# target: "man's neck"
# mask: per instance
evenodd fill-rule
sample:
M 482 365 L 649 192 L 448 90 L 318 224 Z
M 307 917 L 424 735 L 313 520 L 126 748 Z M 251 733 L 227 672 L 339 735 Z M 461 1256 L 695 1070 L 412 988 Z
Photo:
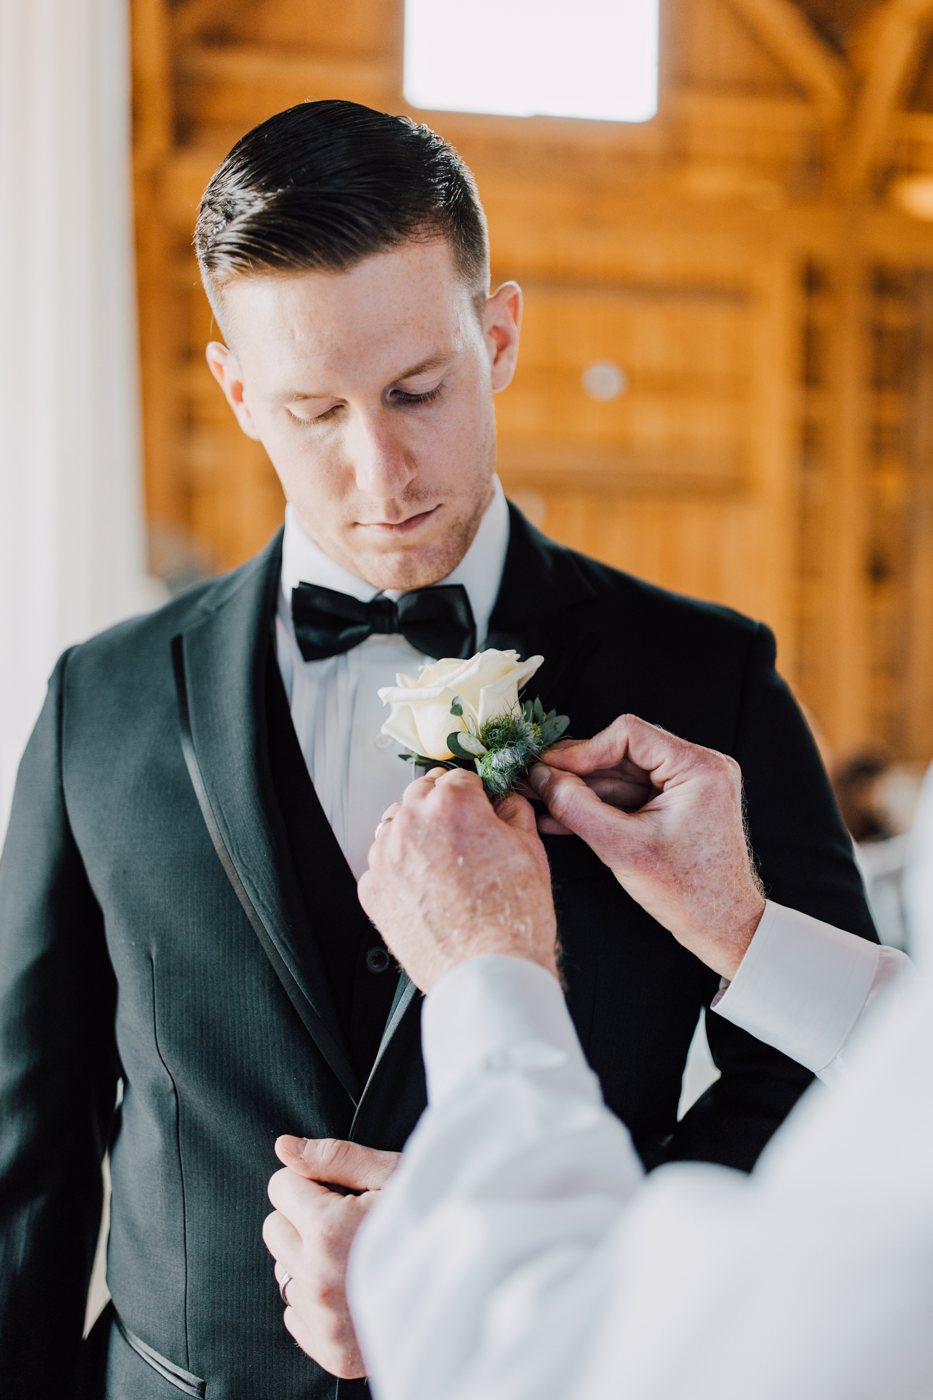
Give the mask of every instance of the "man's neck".
M 472 543 L 460 563 L 439 583 L 463 585 L 467 591 L 476 621 L 478 645 L 482 645 L 501 582 L 509 540 L 509 520 L 508 507 L 499 481 L 496 476 L 493 480 L 493 493 Z M 382 590 L 368 583 L 331 558 L 302 528 L 289 504 L 286 510 L 282 565 L 282 588 L 285 599 L 290 601 L 292 589 L 300 582 L 313 583 L 367 602 L 380 593 L 397 600 L 405 590 Z

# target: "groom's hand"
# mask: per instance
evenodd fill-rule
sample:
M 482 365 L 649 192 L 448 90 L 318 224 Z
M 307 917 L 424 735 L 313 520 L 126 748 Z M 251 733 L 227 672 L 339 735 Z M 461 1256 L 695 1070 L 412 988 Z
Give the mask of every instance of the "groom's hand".
M 479 777 L 463 769 L 435 770 L 407 787 L 403 801 L 388 809 L 369 854 L 369 868 L 359 881 L 359 897 L 364 909 L 417 986 L 427 992 L 456 963 L 485 954 L 506 954 L 536 961 L 556 976 L 556 923 L 547 858 L 536 829 L 533 809 L 525 799 L 514 794 L 493 806 L 486 797 Z
M 749 854 L 743 816 L 741 771 L 734 759 L 678 738 L 628 714 L 590 740 L 561 744 L 547 753 L 546 762 L 533 767 L 528 779 L 551 813 L 538 823 L 545 832 L 571 831 L 586 841 L 633 898 L 707 965 L 726 977 L 733 978 L 764 911 L 764 897 Z
M 357 1229 L 383 1186 L 397 1166 L 400 1155 L 338 1140 L 305 1140 L 288 1136 L 277 1139 L 276 1152 L 288 1169 L 277 1172 L 270 1180 L 267 1194 L 276 1209 L 264 1222 L 263 1238 L 275 1261 L 275 1277 L 280 1286 L 286 1275 L 284 1324 L 302 1349 L 330 1373 L 346 1380 L 366 1375 L 346 1298 L 346 1273 L 349 1254 Z

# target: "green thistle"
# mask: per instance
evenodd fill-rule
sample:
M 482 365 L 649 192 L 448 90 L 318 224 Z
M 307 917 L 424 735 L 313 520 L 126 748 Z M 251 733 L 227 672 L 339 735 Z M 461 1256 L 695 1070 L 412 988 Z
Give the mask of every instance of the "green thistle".
M 518 780 L 546 749 L 559 739 L 569 724 L 568 716 L 559 716 L 552 710 L 546 714 L 540 700 L 527 701 L 510 715 L 498 716 L 486 722 L 479 732 L 471 716 L 467 716 L 468 731 L 455 731 L 448 736 L 447 743 L 459 766 L 473 765 L 483 781 L 486 792 L 492 798 L 500 798 L 513 791 Z M 463 703 L 456 696 L 450 712 L 459 717 L 463 717 Z

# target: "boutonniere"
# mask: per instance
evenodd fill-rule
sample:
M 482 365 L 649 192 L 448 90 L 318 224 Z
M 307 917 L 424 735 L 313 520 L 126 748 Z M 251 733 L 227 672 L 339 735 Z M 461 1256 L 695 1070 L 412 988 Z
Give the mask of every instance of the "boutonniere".
M 397 686 L 379 689 L 379 697 L 392 708 L 382 730 L 407 749 L 400 757 L 408 761 L 453 767 L 474 767 L 490 797 L 501 797 L 513 790 L 519 777 L 565 732 L 570 719 L 544 710 L 540 699 L 520 701 L 519 691 L 545 660 L 540 654 L 522 662 L 517 652 L 491 649 L 478 653 L 468 660 L 445 659 L 424 665 L 417 676 L 397 675 Z

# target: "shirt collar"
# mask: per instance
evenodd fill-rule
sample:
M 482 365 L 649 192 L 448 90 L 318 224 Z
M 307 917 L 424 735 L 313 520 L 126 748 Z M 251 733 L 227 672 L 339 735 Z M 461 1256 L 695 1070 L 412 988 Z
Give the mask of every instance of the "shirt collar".
M 438 582 L 463 585 L 468 594 L 476 625 L 478 647 L 484 645 L 490 618 L 500 586 L 509 541 L 510 525 L 508 507 L 498 476 L 493 476 L 494 493 L 474 539 L 464 558 L 448 576 Z M 383 591 L 367 583 L 331 559 L 304 531 L 296 520 L 292 507 L 287 505 L 285 515 L 281 580 L 284 599 L 289 605 L 292 589 L 301 581 L 339 591 L 366 603 Z M 396 601 L 404 591 L 384 590 L 385 595 Z

